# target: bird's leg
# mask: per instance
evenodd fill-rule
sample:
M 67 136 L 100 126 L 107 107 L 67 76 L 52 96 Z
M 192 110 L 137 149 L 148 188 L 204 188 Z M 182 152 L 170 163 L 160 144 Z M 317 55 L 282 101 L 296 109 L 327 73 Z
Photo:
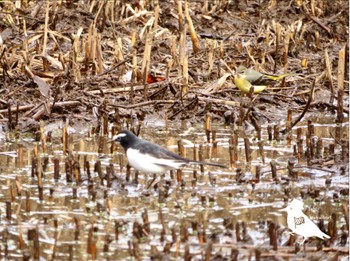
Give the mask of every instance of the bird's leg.
M 291 231 L 287 231 L 287 234 L 290 235 L 294 235 L 295 233 Z
M 299 245 L 303 245 L 307 238 L 304 237 L 303 241 L 300 243 L 299 244 Z
M 165 175 L 166 174 L 161 174 L 159 182 L 158 181 L 159 187 L 164 185 L 165 181 L 164 183 Z
M 149 189 L 155 180 L 156 178 L 156 174 L 153 174 L 153 178 L 147 187 L 147 189 Z

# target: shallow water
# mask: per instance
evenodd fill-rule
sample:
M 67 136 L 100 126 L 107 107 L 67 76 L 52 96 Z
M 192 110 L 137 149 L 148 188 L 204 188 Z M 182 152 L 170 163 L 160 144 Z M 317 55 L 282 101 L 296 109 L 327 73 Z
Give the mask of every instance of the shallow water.
M 278 246 L 285 244 L 289 239 L 285 213 L 279 211 L 294 197 L 304 200 L 304 212 L 317 223 L 322 219 L 326 229 L 333 213 L 337 216 L 338 236 L 332 244 L 328 242 L 326 246 L 340 247 L 340 235 L 346 230 L 342 204 L 348 202 L 348 174 L 343 175 L 337 164 L 308 165 L 305 158 L 295 161 L 295 169 L 298 173 L 298 181 L 292 181 L 288 176 L 287 164 L 289 159 L 295 159 L 294 148 L 297 130 L 293 130 L 293 139 L 289 145 L 283 136 L 280 141 L 268 141 L 266 126 L 263 126 L 262 138 L 264 145 L 265 164 L 261 160 L 254 131 L 238 129 L 238 159 L 230 169 L 220 169 L 207 165 L 203 174 L 199 168 L 187 168 L 182 171 L 182 183 L 177 182 L 177 172 L 158 177 L 156 188 L 145 189 L 151 178 L 140 172 L 136 183 L 133 169 L 129 181 L 125 181 L 126 160 L 121 146 L 112 154 L 108 137 L 89 136 L 87 131 L 77 130 L 69 136 L 72 158 L 80 169 L 81 181 L 77 183 L 75 175 L 70 183 L 66 178 L 66 157 L 62 151 L 60 131 L 56 131 L 52 143 L 48 143 L 44 154 L 40 143 L 25 135 L 23 139 L 0 143 L 0 206 L 2 242 L 8 259 L 16 259 L 34 251 L 33 241 L 28 240 L 28 231 L 38 229 L 41 260 L 50 259 L 54 256 L 59 260 L 80 260 L 94 257 L 99 260 L 121 260 L 132 255 L 139 256 L 143 260 L 150 260 L 150 256 L 164 254 L 172 260 L 182 260 L 187 251 L 193 255 L 194 260 L 201 260 L 206 250 L 206 242 L 214 242 L 212 254 L 229 258 L 233 249 L 243 245 L 250 246 L 239 251 L 239 257 L 246 258 L 255 246 L 270 249 L 269 227 L 272 222 L 277 228 Z M 193 145 L 202 144 L 204 160 L 230 166 L 229 139 L 232 135 L 232 130 L 224 126 L 211 126 L 217 133 L 217 155 L 214 159 L 212 143 L 206 143 L 206 136 L 200 125 L 190 128 L 184 123 L 184 128 L 170 128 L 168 132 L 149 128 L 142 129 L 142 137 L 177 152 L 177 142 L 181 139 L 184 145 L 186 157 L 193 158 Z M 315 136 L 322 139 L 324 148 L 332 144 L 336 125 L 323 119 L 322 123 L 314 124 Z M 38 194 L 38 177 L 32 177 L 32 159 L 36 153 L 43 166 L 42 176 L 43 198 Z M 93 166 L 98 159 L 101 163 L 104 176 L 107 168 L 112 163 L 115 176 L 109 188 L 105 180 L 101 181 Z M 246 163 L 243 137 L 248 137 L 251 143 L 252 161 Z M 53 158 L 59 160 L 60 178 L 55 182 Z M 277 182 L 272 177 L 270 164 L 271 160 L 277 164 Z M 88 181 L 84 161 L 90 162 L 91 181 Z M 23 144 L 23 161 L 18 158 L 18 143 Z M 261 168 L 260 180 L 256 179 L 256 167 Z M 238 168 L 242 170 L 242 179 L 236 180 Z M 97 153 L 101 138 L 104 143 L 101 153 Z M 306 245 L 315 246 L 318 240 L 310 240 Z M 340 155 L 341 147 L 335 144 L 335 153 Z M 306 125 L 301 125 L 302 132 L 305 140 Z M 341 127 L 348 136 L 348 124 Z M 169 250 L 163 250 L 168 242 Z M 326 180 L 332 181 L 326 187 Z M 338 155 L 337 161 L 343 164 Z

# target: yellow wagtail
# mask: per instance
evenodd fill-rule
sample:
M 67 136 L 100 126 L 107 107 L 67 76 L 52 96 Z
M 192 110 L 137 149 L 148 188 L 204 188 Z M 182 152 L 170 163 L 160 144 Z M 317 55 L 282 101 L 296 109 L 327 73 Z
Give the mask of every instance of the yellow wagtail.
M 268 85 L 272 85 L 277 83 L 277 82 L 290 74 L 275 75 L 265 74 L 264 74 L 252 69 L 247 69 L 247 68 L 243 66 L 239 66 L 236 71 L 236 73 L 234 77 L 234 82 L 237 88 L 245 93 L 249 93 L 251 86 L 252 88 L 253 85 L 254 89 L 253 93 L 256 94 L 262 92 Z

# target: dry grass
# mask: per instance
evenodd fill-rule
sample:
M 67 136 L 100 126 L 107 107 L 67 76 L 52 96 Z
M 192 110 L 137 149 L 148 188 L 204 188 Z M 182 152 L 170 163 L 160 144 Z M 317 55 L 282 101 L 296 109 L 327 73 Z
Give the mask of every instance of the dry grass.
M 109 112 L 117 105 L 124 106 L 140 103 L 140 109 L 144 101 L 169 99 L 182 102 L 193 101 L 194 95 L 201 98 L 198 109 L 202 108 L 209 102 L 217 106 L 215 112 L 221 117 L 225 105 L 231 100 L 240 105 L 239 94 L 233 85 L 232 76 L 237 65 L 242 64 L 268 73 L 295 72 L 296 76 L 291 77 L 269 93 L 278 95 L 274 98 L 287 97 L 291 101 L 297 95 L 304 99 L 316 77 L 316 91 L 328 89 L 329 82 L 331 93 L 327 102 L 333 103 L 338 85 L 347 92 L 347 79 L 345 70 L 337 71 L 338 51 L 347 45 L 347 26 L 348 9 L 341 9 L 346 4 L 339 0 L 331 4 L 327 1 L 267 1 L 260 5 L 253 1 L 166 1 L 57 1 L 22 1 L 1 3 L 0 22 L 1 37 L 0 46 L 0 72 L 2 76 L 2 85 L 0 89 L 0 106 L 2 117 L 6 117 L 8 106 L 25 105 L 32 109 L 29 114 L 22 110 L 18 119 L 31 118 L 36 120 L 60 117 L 63 112 L 70 113 L 73 108 L 64 107 L 63 111 L 56 108 L 54 103 L 66 101 L 78 101 L 80 106 L 74 108 L 88 117 L 93 107 L 103 104 Z M 147 85 L 147 77 L 151 74 L 165 77 L 168 84 L 165 91 L 156 95 L 152 86 L 159 90 L 158 83 Z M 120 95 L 120 89 L 130 89 L 128 96 Z M 165 110 L 171 115 L 173 106 L 165 106 Z M 115 88 L 116 92 L 107 94 L 103 90 Z M 235 111 L 236 105 L 227 108 Z M 97 89 L 99 94 L 90 95 Z M 194 117 L 198 111 L 194 109 Z M 132 77 L 127 77 L 129 71 Z

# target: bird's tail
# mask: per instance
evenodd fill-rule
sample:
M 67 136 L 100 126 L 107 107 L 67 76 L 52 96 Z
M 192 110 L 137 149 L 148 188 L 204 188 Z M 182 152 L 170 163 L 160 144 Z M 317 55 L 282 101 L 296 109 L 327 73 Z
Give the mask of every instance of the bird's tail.
M 277 81 L 282 79 L 288 76 L 294 75 L 292 74 L 294 73 L 290 73 L 286 74 L 276 75 L 269 74 L 265 74 L 266 77 L 272 80 Z
M 323 232 L 323 237 L 327 239 L 330 239 L 330 236 L 324 233 Z
M 318 232 L 320 232 L 319 235 L 316 236 L 322 239 L 330 239 L 330 236 L 326 234 L 321 231 Z
M 191 164 L 202 165 L 207 165 L 217 167 L 223 168 L 227 168 L 227 166 L 221 164 L 215 163 L 206 162 L 200 161 L 192 161 L 188 162 Z
M 261 77 L 257 79 L 251 84 L 256 85 L 271 85 L 275 84 L 280 80 L 288 76 L 294 75 L 292 74 L 285 74 L 277 75 L 267 74 L 263 74 L 262 77 Z

